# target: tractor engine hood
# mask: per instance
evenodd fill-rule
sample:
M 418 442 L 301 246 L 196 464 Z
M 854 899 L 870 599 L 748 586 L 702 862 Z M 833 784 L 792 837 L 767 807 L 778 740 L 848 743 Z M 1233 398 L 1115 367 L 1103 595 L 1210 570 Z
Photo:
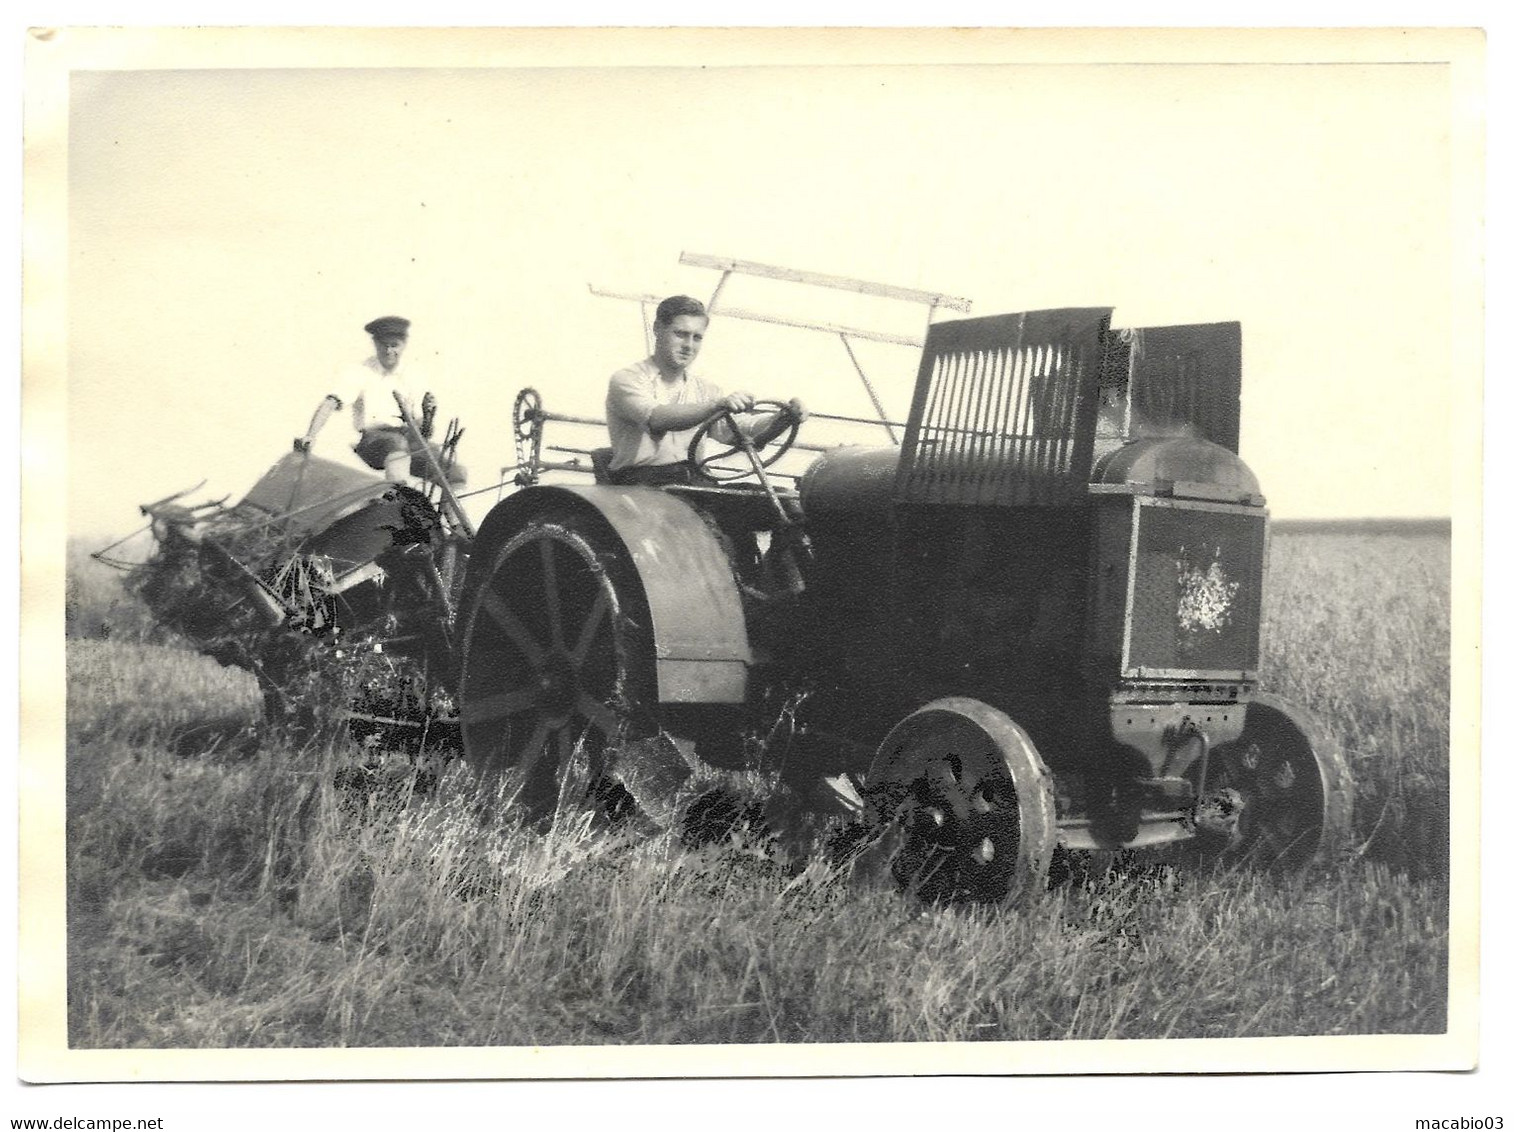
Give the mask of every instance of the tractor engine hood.
M 1195 437 L 1141 439 L 1124 446 L 1100 460 L 1094 467 L 1091 482 L 1096 493 L 1125 492 L 1217 500 L 1259 506 L 1265 503 L 1257 478 L 1238 455 L 1223 446 Z
M 834 515 L 885 512 L 892 503 L 900 451 L 891 447 L 847 446 L 830 450 L 815 460 L 807 470 L 800 484 L 801 506 L 807 519 L 821 519 Z
M 1097 462 L 1090 479 L 1095 494 L 1150 494 L 1214 500 L 1258 506 L 1266 504 L 1256 476 L 1235 453 L 1220 445 L 1195 437 L 1144 438 L 1125 445 Z M 815 460 L 800 483 L 802 509 L 807 518 L 823 520 L 828 516 L 875 513 L 888 510 L 893 501 L 899 456 L 897 448 L 838 447 Z

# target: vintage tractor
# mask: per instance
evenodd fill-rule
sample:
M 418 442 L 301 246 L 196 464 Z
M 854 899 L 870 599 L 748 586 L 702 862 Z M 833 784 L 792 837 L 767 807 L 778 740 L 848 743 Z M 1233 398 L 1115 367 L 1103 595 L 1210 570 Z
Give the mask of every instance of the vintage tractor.
M 488 781 L 507 780 L 519 806 L 546 816 L 566 798 L 622 809 L 676 786 L 696 757 L 726 767 L 762 756 L 791 783 L 827 784 L 855 800 L 871 852 L 883 854 L 896 881 L 924 898 L 1007 899 L 1043 885 L 1057 851 L 1119 850 L 1189 841 L 1265 865 L 1298 865 L 1337 850 L 1350 827 L 1351 783 L 1343 758 L 1309 714 L 1258 688 L 1268 513 L 1256 479 L 1239 457 L 1240 327 L 1232 323 L 1112 331 L 1109 308 L 1056 310 L 934 323 L 929 332 L 901 447 L 835 449 L 819 456 L 794 487 L 780 486 L 767 470 L 794 430 L 763 452 L 743 441 L 709 456 L 696 435 L 689 458 L 717 468 L 739 461 L 757 482 L 659 488 L 610 486 L 597 453 L 595 483 L 528 485 L 495 506 L 477 532 L 458 609 L 458 698 L 465 755 Z M 522 394 L 516 435 L 540 448 L 541 399 Z

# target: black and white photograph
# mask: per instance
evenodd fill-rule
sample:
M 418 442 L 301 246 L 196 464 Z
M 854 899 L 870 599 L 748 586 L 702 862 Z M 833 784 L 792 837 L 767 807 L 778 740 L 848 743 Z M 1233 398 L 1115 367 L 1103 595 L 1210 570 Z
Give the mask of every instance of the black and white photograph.
M 23 519 L 20 1078 L 29 1081 L 287 1081 L 1468 1070 L 1478 1062 L 1483 36 L 1474 29 L 1282 30 L 58 28 L 27 42 Z

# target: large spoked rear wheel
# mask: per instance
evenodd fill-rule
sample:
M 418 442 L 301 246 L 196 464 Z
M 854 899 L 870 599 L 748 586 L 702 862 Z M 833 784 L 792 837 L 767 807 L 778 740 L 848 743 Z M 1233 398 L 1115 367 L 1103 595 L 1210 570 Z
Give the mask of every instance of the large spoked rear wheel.
M 994 902 L 1012 900 L 1044 888 L 1056 844 L 1055 802 L 1049 775 L 1028 736 L 1004 713 L 971 698 L 946 698 L 923 707 L 898 724 L 880 746 L 866 782 L 871 815 L 883 843 L 896 844 L 890 865 L 893 880 L 923 901 Z
M 465 613 L 464 652 L 459 704 L 465 755 L 487 785 L 504 788 L 507 797 L 533 819 L 546 822 L 563 809 L 595 803 L 613 814 L 634 805 L 630 797 L 607 776 L 616 754 L 633 741 L 657 730 L 646 718 L 653 662 L 638 587 L 614 540 L 581 517 L 570 515 L 536 517 L 506 543 L 472 591 Z
M 1350 835 L 1353 796 L 1352 779 L 1342 752 L 1309 712 L 1280 698 L 1263 694 L 1248 704 L 1245 728 L 1238 741 L 1212 751 L 1198 821 L 1211 847 L 1217 847 L 1222 857 L 1266 868 L 1295 868 L 1338 855 Z

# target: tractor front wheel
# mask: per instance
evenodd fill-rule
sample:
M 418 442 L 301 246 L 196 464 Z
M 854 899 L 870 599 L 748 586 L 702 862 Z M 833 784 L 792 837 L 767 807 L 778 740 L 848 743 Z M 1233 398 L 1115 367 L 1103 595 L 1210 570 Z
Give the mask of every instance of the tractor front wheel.
M 1353 794 L 1351 773 L 1340 750 L 1309 712 L 1280 698 L 1261 693 L 1247 707 L 1246 723 L 1241 737 L 1211 753 L 1197 812 L 1201 847 L 1217 848 L 1222 858 L 1249 862 L 1263 868 L 1295 868 L 1336 855 L 1347 842 L 1351 827 Z
M 1052 781 L 1028 735 L 1003 712 L 975 700 L 955 697 L 934 701 L 907 717 L 890 732 L 878 750 L 867 779 L 868 816 L 880 846 L 888 846 L 890 873 L 900 887 L 925 901 L 994 902 L 1012 900 L 1044 888 L 1056 845 L 1057 829 Z

